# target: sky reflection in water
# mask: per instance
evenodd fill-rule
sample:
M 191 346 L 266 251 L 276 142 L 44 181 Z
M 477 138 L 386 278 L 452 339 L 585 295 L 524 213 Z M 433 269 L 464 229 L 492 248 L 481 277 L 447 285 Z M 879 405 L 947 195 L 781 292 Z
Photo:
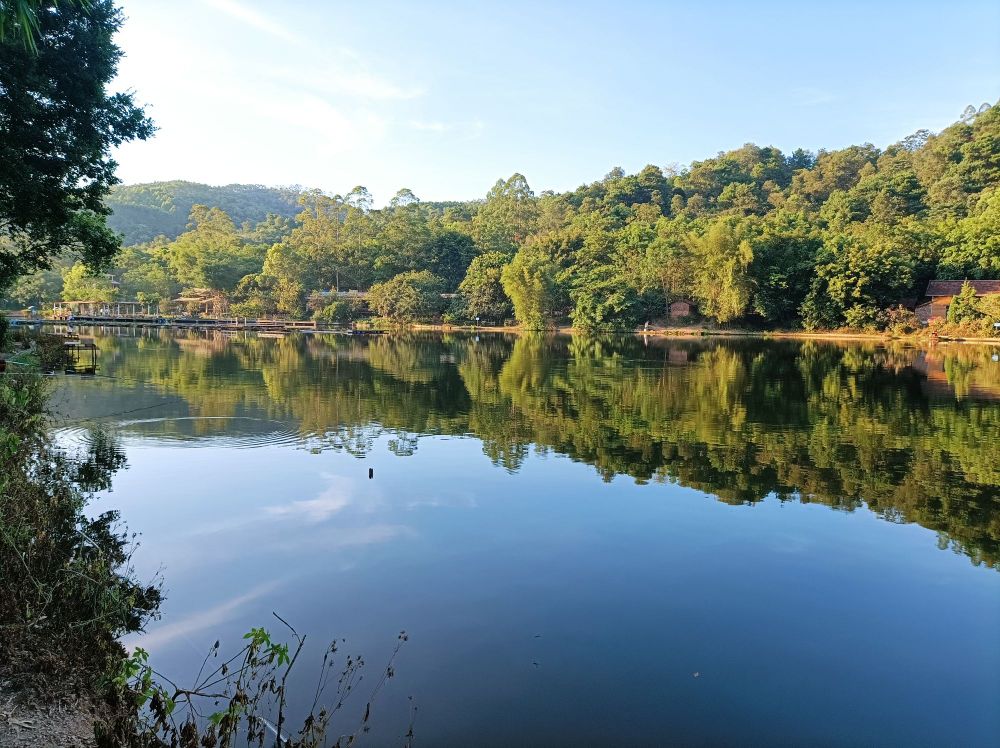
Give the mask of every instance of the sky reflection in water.
M 345 652 L 364 653 L 374 675 L 404 628 L 411 634 L 390 687 L 378 703 L 371 744 L 397 744 L 407 725 L 407 694 L 419 704 L 416 735 L 430 745 L 729 744 L 990 744 L 1000 729 L 1000 388 L 997 348 L 943 347 L 931 352 L 866 345 L 476 336 L 403 335 L 372 339 L 293 337 L 277 340 L 157 333 L 118 338 L 98 333 L 103 377 L 60 383 L 62 440 L 85 446 L 97 424 L 111 424 L 130 463 L 98 505 L 120 507 L 129 526 L 143 534 L 140 571 L 163 570 L 168 597 L 162 619 L 140 640 L 163 671 L 184 680 L 218 637 L 232 645 L 252 625 L 275 626 L 272 609 L 309 634 L 315 659 L 330 637 L 346 637 Z M 300 673 L 308 691 L 313 672 Z

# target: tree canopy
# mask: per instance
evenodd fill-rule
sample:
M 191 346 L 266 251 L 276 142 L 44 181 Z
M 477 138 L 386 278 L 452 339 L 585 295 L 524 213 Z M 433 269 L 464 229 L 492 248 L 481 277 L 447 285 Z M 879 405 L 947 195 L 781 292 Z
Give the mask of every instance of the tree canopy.
M 129 140 L 147 138 L 154 130 L 151 122 L 128 93 L 108 93 L 107 86 L 115 76 L 121 52 L 112 39 L 123 18 L 110 0 L 84 2 L 48 2 L 3 4 L 4 32 L 0 42 L 0 288 L 6 288 L 21 275 L 47 268 L 58 255 L 70 249 L 94 268 L 106 263 L 120 248 L 119 238 L 107 224 L 109 210 L 102 200 L 116 180 L 111 148 Z M 30 34 L 30 49 L 26 49 L 24 33 L 9 33 L 11 12 L 21 19 L 14 25 Z
M 922 296 L 930 279 L 1000 278 L 1000 108 L 985 105 L 967 110 L 959 121 L 936 134 L 922 129 L 883 149 L 868 143 L 815 153 L 749 144 L 678 169 L 647 165 L 633 175 L 615 167 L 599 180 L 565 193 L 536 192 L 520 172 L 498 180 L 480 201 L 425 202 L 404 187 L 382 208 L 360 184 L 341 194 L 236 184 L 218 188 L 181 182 L 115 187 L 107 198 L 112 223 L 137 238 L 111 267 L 123 296 L 162 301 L 183 288 L 210 288 L 229 295 L 244 311 L 342 319 L 365 313 L 358 303 L 333 305 L 331 292 L 414 289 L 414 274 L 429 273 L 444 295 L 458 294 L 444 312 L 449 321 L 500 323 L 512 316 L 527 329 L 571 322 L 577 328 L 616 329 L 664 318 L 672 302 L 688 301 L 703 320 L 720 325 L 793 328 L 880 327 L 898 319 L 899 304 Z M 19 282 L 9 294 L 20 303 L 50 301 L 59 273 Z M 382 316 L 439 318 L 445 304 L 413 304 Z M 67 252 L 56 261 L 59 269 L 70 269 L 81 255 Z M 972 315 L 985 320 L 982 302 L 975 304 Z

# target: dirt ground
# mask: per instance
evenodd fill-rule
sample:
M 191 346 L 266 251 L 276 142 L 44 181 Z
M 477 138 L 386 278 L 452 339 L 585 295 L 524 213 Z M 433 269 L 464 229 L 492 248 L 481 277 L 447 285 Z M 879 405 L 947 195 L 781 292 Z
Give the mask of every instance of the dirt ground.
M 43 699 L 29 691 L 13 691 L 10 683 L 0 681 L 0 748 L 39 748 L 43 746 L 55 748 L 91 748 L 95 745 L 93 723 L 99 716 L 99 710 L 85 698 L 64 698 L 54 703 L 43 703 Z

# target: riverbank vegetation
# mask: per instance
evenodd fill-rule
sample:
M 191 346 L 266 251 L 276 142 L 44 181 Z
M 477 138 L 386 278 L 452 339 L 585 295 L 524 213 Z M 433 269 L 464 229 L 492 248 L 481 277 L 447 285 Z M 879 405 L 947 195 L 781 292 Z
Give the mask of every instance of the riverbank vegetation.
M 635 175 L 615 168 L 602 179 L 567 193 L 534 192 L 520 173 L 498 181 L 482 201 L 426 203 L 404 188 L 381 210 L 363 186 L 342 195 L 299 192 L 297 214 L 290 218 L 290 192 L 255 187 L 207 188 L 181 183 L 116 188 L 108 199 L 116 212 L 111 222 L 131 236 L 148 236 L 136 212 L 162 211 L 175 203 L 184 211 L 194 196 L 214 200 L 212 205 L 192 204 L 186 228 L 153 223 L 168 232 L 127 248 L 108 266 L 113 276 L 92 276 L 72 254 L 62 255 L 51 270 L 21 279 L 7 294 L 9 304 L 35 305 L 61 297 L 94 300 L 133 299 L 165 306 L 185 290 L 196 289 L 234 315 L 311 317 L 343 323 L 370 313 L 394 320 L 492 324 L 515 321 L 530 329 L 569 323 L 579 329 L 631 328 L 667 316 L 671 302 L 690 302 L 703 324 L 746 328 L 892 330 L 920 327 L 910 311 L 931 279 L 1000 278 L 1000 108 L 985 105 L 967 110 L 959 121 L 937 134 L 923 130 L 883 149 L 867 144 L 831 151 L 786 153 L 752 144 L 680 168 L 648 166 Z M 994 298 L 967 303 L 960 319 L 942 320 L 940 324 L 962 325 L 967 334 L 989 334 L 1000 317 Z M 369 301 L 337 290 L 369 292 Z
M 88 687 L 124 654 L 117 637 L 138 629 L 158 608 L 159 588 L 139 583 L 129 566 L 128 543 L 113 511 L 92 518 L 83 510 L 91 493 L 108 487 L 111 476 L 125 461 L 111 439 L 95 438 L 86 454 L 72 455 L 54 445 L 49 429 L 46 381 L 36 367 L 54 368 L 63 352 L 63 340 L 43 335 L 10 334 L 5 323 L 0 328 L 0 354 L 13 353 L 17 364 L 0 375 L 0 600 L 0 668 L 5 678 L 56 690 L 85 683 Z M 112 40 L 123 18 L 110 0 L 69 0 L 59 3 L 25 0 L 0 5 L 0 286 L 6 287 L 25 274 L 48 267 L 53 257 L 70 248 L 93 267 L 108 260 L 118 249 L 118 237 L 107 226 L 103 198 L 115 180 L 111 148 L 126 141 L 149 136 L 153 126 L 129 94 L 109 94 L 105 88 L 114 76 L 122 53 Z
M 58 448 L 50 438 L 46 381 L 37 370 L 0 374 L 0 569 L 0 676 L 6 695 L 27 715 L 34 714 L 32 705 L 70 701 L 81 714 L 87 711 L 78 704 L 94 706 L 102 692 L 98 684 L 126 654 L 117 638 L 126 633 L 137 631 L 157 611 L 161 594 L 157 583 L 138 580 L 130 564 L 131 543 L 113 510 L 91 517 L 85 510 L 92 492 L 108 489 L 112 473 L 124 466 L 125 457 L 111 436 L 96 432 L 86 451 L 77 455 Z M 45 724 L 29 724 L 43 743 L 48 734 Z
M 0 374 L 0 570 L 0 696 L 0 746 L 65 744 L 144 748 L 177 745 L 233 745 L 237 735 L 256 745 L 272 745 L 277 734 L 285 736 L 284 746 L 323 746 L 335 723 L 345 739 L 354 740 L 368 729 L 374 701 L 394 672 L 394 657 L 408 637 L 402 632 L 391 657 L 361 706 L 358 686 L 367 673 L 364 659 L 357 656 L 338 657 L 338 641 L 331 644 L 324 654 L 310 714 L 288 713 L 286 683 L 306 640 L 290 627 L 289 644 L 256 627 L 233 655 L 221 659 L 218 641 L 205 659 L 218 663 L 198 676 L 190 686 L 179 686 L 152 668 L 143 649 L 126 652 L 119 639 L 137 631 L 158 614 L 162 596 L 159 580 L 140 580 L 130 561 L 137 539 L 126 532 L 116 510 L 94 514 L 90 505 L 94 492 L 109 490 L 114 473 L 126 466 L 126 456 L 113 433 L 90 427 L 84 450 L 61 448 L 53 439 L 54 417 L 48 413 L 48 381 L 37 368 Z

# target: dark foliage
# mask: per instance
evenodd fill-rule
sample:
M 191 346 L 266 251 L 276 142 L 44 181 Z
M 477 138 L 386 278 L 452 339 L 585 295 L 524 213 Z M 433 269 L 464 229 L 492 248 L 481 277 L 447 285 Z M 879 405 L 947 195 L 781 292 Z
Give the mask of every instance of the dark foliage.
M 26 50 L 22 40 L 10 35 L 0 42 L 0 289 L 10 285 L 19 275 L 48 267 L 55 256 L 71 247 L 93 266 L 101 266 L 119 250 L 119 238 L 106 224 L 108 209 L 102 200 L 117 179 L 110 149 L 128 140 L 149 137 L 154 126 L 128 93 L 109 94 L 105 87 L 114 78 L 121 52 L 112 39 L 123 18 L 111 0 L 95 0 L 87 5 L 46 1 L 37 15 L 37 49 Z

